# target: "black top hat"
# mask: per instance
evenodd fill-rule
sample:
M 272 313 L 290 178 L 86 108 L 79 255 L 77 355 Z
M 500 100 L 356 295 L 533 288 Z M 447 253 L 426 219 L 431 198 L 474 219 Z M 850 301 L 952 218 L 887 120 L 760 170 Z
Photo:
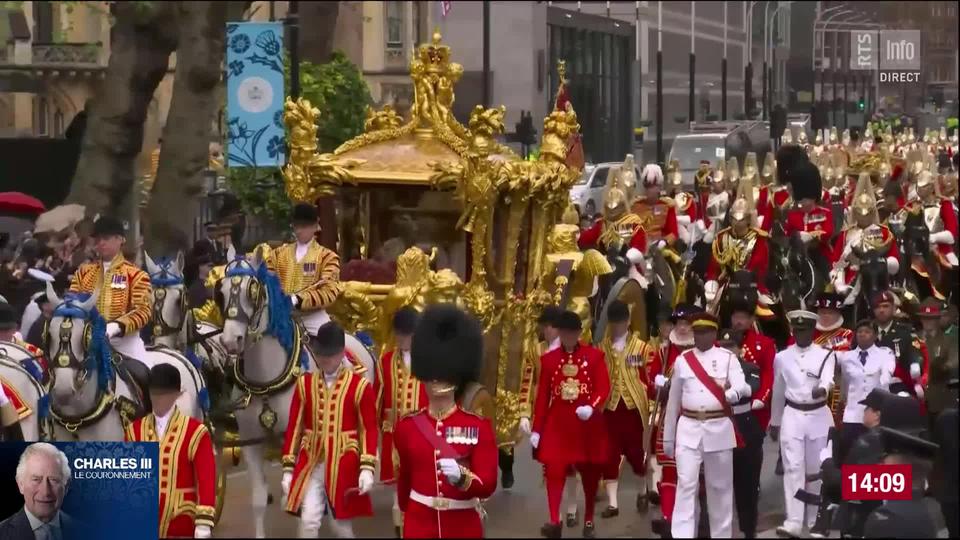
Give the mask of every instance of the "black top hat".
M 800 201 L 804 199 L 810 199 L 819 202 L 822 196 L 822 179 L 818 168 L 808 161 L 798 164 L 793 170 L 790 181 L 793 191 L 793 200 Z
M 324 324 L 318 328 L 316 336 L 312 336 L 310 341 L 312 349 L 315 354 L 322 356 L 332 356 L 343 353 L 345 346 L 345 334 L 343 329 L 335 321 L 331 321 Z
M 412 306 L 404 306 L 395 313 L 393 319 L 393 329 L 396 334 L 412 335 L 416 328 L 419 317 L 419 313 Z
M 740 312 L 746 313 L 752 316 L 756 313 L 756 302 L 751 303 L 749 297 L 740 296 L 738 295 L 731 300 L 730 307 L 731 313 Z
M 95 237 L 112 236 L 125 236 L 125 227 L 123 222 L 116 218 L 109 216 L 101 216 L 94 222 L 93 235 Z
M 560 330 L 574 331 L 578 331 L 582 330 L 582 322 L 579 316 L 575 313 L 571 311 L 564 311 L 557 319 L 555 327 Z
M 181 378 L 179 370 L 171 364 L 158 364 L 150 369 L 149 380 L 149 388 L 151 391 L 168 392 L 177 392 L 181 391 Z
M 823 309 L 842 310 L 844 300 L 845 300 L 844 296 L 838 293 L 822 292 L 817 298 L 815 306 L 818 309 Z
M 16 319 L 16 314 L 14 308 L 8 303 L 0 301 L 0 330 L 7 330 L 16 329 L 18 326 Z
M 318 213 L 315 205 L 307 203 L 300 203 L 293 207 L 292 222 L 297 225 L 315 225 L 318 220 Z
M 543 310 L 538 318 L 537 323 L 543 325 L 556 327 L 556 323 L 559 317 L 564 312 L 560 307 L 553 305 L 548 305 Z
M 619 300 L 614 300 L 609 303 L 607 312 L 608 322 L 615 323 L 627 321 L 630 319 L 630 310 L 626 303 Z
M 478 379 L 483 355 L 483 337 L 479 322 L 475 317 L 450 304 L 437 304 L 428 307 L 421 316 L 413 335 L 411 350 L 411 366 L 413 375 L 420 381 L 441 381 L 455 385 L 459 388 Z

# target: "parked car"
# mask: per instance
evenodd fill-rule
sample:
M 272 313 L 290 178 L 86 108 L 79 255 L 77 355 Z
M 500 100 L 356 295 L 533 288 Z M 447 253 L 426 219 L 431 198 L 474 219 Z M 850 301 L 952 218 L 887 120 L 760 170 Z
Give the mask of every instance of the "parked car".
M 597 214 L 603 203 L 604 190 L 612 179 L 611 170 L 622 165 L 622 162 L 605 162 L 605 163 L 585 165 L 581 178 L 575 183 L 570 192 L 571 201 L 583 219 L 590 219 Z M 636 176 L 639 180 L 640 171 L 635 169 Z
M 693 123 L 689 133 L 677 135 L 671 147 L 668 162 L 677 159 L 685 188 L 693 188 L 695 180 L 695 174 L 702 160 L 706 160 L 713 166 L 721 159 L 725 162 L 735 156 L 742 168 L 747 152 L 755 152 L 758 158 L 758 167 L 762 167 L 764 158 L 772 149 L 769 137 L 769 122 L 748 120 L 733 122 L 711 122 Z

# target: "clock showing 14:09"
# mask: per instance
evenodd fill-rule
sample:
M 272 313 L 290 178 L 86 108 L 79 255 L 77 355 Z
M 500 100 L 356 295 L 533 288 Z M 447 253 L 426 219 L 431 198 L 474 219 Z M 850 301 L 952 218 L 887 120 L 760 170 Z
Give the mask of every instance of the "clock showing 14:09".
M 843 480 L 842 489 L 842 498 L 847 501 L 860 500 L 910 500 L 912 496 L 912 467 L 908 464 L 876 464 L 872 465 L 842 465 L 841 470 Z

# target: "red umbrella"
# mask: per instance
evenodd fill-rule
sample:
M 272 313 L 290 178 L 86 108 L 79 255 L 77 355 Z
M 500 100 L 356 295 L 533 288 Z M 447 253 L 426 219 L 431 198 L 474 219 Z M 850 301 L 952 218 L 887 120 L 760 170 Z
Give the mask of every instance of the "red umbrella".
M 0 212 L 32 213 L 37 214 L 43 213 L 46 209 L 44 203 L 33 197 L 20 192 L 2 192 L 0 195 Z

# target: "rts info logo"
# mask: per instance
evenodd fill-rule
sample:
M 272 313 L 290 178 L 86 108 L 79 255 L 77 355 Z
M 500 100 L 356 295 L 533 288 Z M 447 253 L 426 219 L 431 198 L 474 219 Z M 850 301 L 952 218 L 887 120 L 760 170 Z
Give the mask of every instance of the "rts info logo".
M 851 69 L 860 70 L 879 70 L 879 82 L 902 83 L 919 82 L 921 66 L 921 45 L 922 33 L 918 30 L 885 30 L 881 31 L 850 31 L 850 48 L 851 53 L 850 64 Z

